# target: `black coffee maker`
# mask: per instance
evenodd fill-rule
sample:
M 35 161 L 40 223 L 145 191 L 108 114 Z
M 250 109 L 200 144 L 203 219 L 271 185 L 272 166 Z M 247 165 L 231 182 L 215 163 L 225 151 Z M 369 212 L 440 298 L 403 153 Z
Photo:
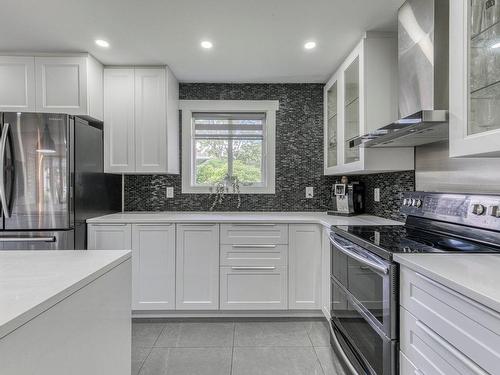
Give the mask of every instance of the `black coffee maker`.
M 330 198 L 332 210 L 327 211 L 327 214 L 332 215 L 350 216 L 364 213 L 365 205 L 365 192 L 364 185 L 359 182 L 349 182 L 347 177 L 343 176 L 339 182 L 332 185 Z

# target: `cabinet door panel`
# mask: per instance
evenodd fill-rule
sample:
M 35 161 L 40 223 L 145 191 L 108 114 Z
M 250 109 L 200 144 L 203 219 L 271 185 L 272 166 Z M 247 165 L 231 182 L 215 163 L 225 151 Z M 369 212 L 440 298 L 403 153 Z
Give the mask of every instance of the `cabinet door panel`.
M 219 306 L 219 226 L 214 224 L 206 225 L 199 225 L 177 224 L 176 269 L 176 305 L 178 310 L 217 310 Z
M 175 225 L 171 224 L 165 225 L 141 225 L 137 224 L 133 226 L 132 241 L 133 245 L 132 264 L 132 308 L 135 310 L 164 310 L 175 309 Z
M 312 225 L 290 224 L 289 229 L 289 309 L 319 309 L 321 296 L 321 233 L 318 225 Z
M 127 224 L 89 224 L 88 229 L 88 250 L 132 250 L 131 235 L 131 225 Z
M 35 57 L 36 91 L 36 109 L 40 112 L 60 112 L 77 115 L 87 115 L 87 70 L 85 57 Z
M 221 310 L 282 310 L 287 309 L 287 271 L 286 267 L 221 267 L 220 282 L 220 288 L 221 298 L 220 300 Z
M 166 150 L 167 144 L 166 133 L 167 129 L 166 124 L 166 108 L 165 69 L 135 69 L 135 125 L 136 129 L 135 133 L 136 137 L 135 141 L 136 149 L 136 172 L 167 172 L 167 157 Z
M 105 144 L 104 148 L 105 172 L 114 173 L 126 173 L 135 171 L 135 141 L 134 96 L 134 69 L 105 69 L 104 74 L 104 138 Z
M 34 57 L 14 56 L 0 56 L 0 87 L 0 111 L 17 111 L 22 112 L 35 111 L 35 78 Z

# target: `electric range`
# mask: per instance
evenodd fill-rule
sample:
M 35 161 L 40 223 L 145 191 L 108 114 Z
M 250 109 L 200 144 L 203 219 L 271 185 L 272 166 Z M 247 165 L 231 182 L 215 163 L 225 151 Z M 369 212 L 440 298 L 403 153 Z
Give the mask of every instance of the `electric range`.
M 331 249 L 331 340 L 334 348 L 351 371 L 367 374 L 398 374 L 398 301 L 399 297 L 398 266 L 392 259 L 394 253 L 500 253 L 500 196 L 412 192 L 405 194 L 400 212 L 407 216 L 404 225 L 370 226 L 333 226 L 330 233 Z

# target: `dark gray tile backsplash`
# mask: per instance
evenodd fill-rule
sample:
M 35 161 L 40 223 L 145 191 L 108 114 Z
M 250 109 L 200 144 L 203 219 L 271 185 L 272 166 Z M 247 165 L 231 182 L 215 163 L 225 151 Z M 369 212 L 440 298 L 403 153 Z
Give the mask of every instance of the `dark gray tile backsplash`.
M 276 120 L 276 193 L 272 195 L 242 195 L 240 211 L 318 211 L 327 209 L 328 199 L 331 184 L 336 179 L 323 176 L 323 84 L 234 84 L 180 83 L 180 98 L 195 100 L 279 100 L 280 104 Z M 124 199 L 126 211 L 146 210 L 151 211 L 208 211 L 213 198 L 207 194 L 181 194 L 181 175 L 125 175 Z M 367 185 L 367 211 L 373 214 L 398 219 L 397 207 L 403 190 L 414 190 L 414 172 L 402 172 L 386 174 L 361 176 L 356 177 Z M 236 196 L 227 196 L 223 204 L 217 207 L 217 211 L 237 211 Z M 373 187 L 381 187 L 382 203 L 378 204 L 373 201 Z M 314 199 L 305 199 L 305 189 L 308 185 L 314 187 Z M 174 198 L 166 199 L 166 186 L 174 186 Z

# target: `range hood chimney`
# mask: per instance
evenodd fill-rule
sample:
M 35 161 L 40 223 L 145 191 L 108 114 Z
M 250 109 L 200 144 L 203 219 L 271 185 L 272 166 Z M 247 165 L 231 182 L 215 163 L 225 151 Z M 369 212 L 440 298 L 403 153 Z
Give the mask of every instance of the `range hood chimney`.
M 449 21 L 449 0 L 407 0 L 400 8 L 398 14 L 398 59 L 399 81 L 399 120 L 370 133 L 355 138 L 349 141 L 350 148 L 359 145 L 363 147 L 410 147 L 440 141 L 448 138 L 448 85 L 449 69 L 448 65 Z

